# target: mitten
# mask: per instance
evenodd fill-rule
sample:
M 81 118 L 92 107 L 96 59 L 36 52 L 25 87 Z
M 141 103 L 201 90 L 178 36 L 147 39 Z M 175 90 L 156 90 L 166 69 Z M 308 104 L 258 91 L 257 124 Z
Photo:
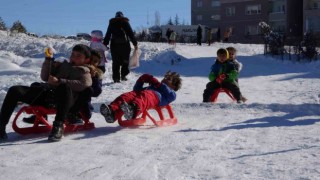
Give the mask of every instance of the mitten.
M 159 88 L 161 84 L 156 78 L 152 77 L 152 78 L 149 83 L 154 86 L 154 87 Z
M 226 75 L 225 74 L 221 74 L 216 78 L 216 82 L 220 84 L 221 84 L 226 77 Z
M 152 75 L 148 74 L 143 74 L 143 75 L 139 77 L 138 82 L 146 83 L 150 83 L 150 82 L 153 77 Z
M 53 49 L 51 47 L 47 47 L 46 49 L 45 47 L 45 57 L 49 58 L 53 58 L 53 53 L 54 55 Z

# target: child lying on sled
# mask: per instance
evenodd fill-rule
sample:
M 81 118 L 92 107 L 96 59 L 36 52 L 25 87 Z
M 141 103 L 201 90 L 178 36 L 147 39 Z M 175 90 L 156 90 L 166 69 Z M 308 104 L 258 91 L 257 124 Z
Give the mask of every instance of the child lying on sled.
M 182 84 L 182 80 L 178 73 L 169 71 L 165 75 L 162 81 L 160 82 L 150 74 L 144 74 L 140 76 L 135 85 L 133 91 L 127 92 L 121 95 L 108 105 L 104 104 L 100 105 L 100 110 L 101 114 L 105 117 L 106 122 L 111 123 L 116 122 L 116 114 L 123 112 L 124 116 L 127 120 L 134 119 L 142 113 L 147 110 L 159 106 L 163 106 L 167 105 L 172 102 L 176 99 L 176 92 L 181 88 Z M 150 86 L 143 87 L 144 83 L 148 83 Z

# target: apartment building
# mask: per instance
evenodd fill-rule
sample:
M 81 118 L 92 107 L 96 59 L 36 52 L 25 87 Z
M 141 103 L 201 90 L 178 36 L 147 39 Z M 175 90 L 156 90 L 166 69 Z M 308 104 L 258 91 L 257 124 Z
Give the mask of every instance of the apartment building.
M 215 0 L 192 0 L 191 9 L 192 24 L 202 24 L 210 27 L 219 28 L 221 32 L 220 36 L 223 37 L 224 32 L 229 31 L 231 32 L 231 37 L 229 38 L 231 42 L 252 43 L 258 43 L 262 42 L 260 30 L 258 23 L 262 21 L 266 22 L 271 26 L 272 30 L 284 34 L 287 38 L 301 36 L 302 34 L 302 24 L 303 16 L 301 8 L 304 0 L 230 0 L 220 0 L 219 3 Z M 211 4 L 215 4 L 220 6 L 215 7 L 215 11 L 210 11 L 211 7 L 207 6 Z M 219 21 L 213 21 L 212 15 L 209 14 L 212 14 L 219 18 Z M 220 17 L 217 13 L 219 13 Z
M 311 31 L 315 33 L 319 36 L 320 36 L 320 0 L 303 0 L 303 32 Z

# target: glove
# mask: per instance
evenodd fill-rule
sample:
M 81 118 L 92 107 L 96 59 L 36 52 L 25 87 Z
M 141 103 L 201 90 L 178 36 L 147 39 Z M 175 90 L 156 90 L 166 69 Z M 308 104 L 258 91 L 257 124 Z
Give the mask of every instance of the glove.
M 216 78 L 216 82 L 220 84 L 225 80 L 226 76 L 225 74 L 221 74 Z
M 152 75 L 148 74 L 143 74 L 143 75 L 139 77 L 138 82 L 146 83 L 150 83 L 150 82 L 153 77 Z
M 156 88 L 160 87 L 161 83 L 155 78 L 151 75 L 149 74 L 143 74 L 138 80 L 138 82 L 145 83 L 149 83 L 150 85 L 154 85 Z
M 51 47 L 47 47 L 46 49 L 45 47 L 45 57 L 48 58 L 53 58 L 53 53 L 54 55 L 53 50 Z

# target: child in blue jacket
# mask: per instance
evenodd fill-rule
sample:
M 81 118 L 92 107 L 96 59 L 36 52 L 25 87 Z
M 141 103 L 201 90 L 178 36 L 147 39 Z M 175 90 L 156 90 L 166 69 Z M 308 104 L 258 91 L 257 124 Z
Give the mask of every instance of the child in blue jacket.
M 203 94 L 203 102 L 210 102 L 210 99 L 214 91 L 219 88 L 225 88 L 229 90 L 237 101 L 238 103 L 242 103 L 243 102 L 243 98 L 241 94 L 239 86 L 237 82 L 238 74 L 237 65 L 232 61 L 228 60 L 229 58 L 228 51 L 225 49 L 219 49 L 217 52 L 217 59 L 213 65 L 212 64 L 210 75 L 209 73 L 209 78 L 210 82 L 208 83 L 207 84 Z
M 132 91 L 123 94 L 118 97 L 112 102 L 108 105 L 102 104 L 100 108 L 100 112 L 105 118 L 108 123 L 112 123 L 116 120 L 114 115 L 122 111 L 126 119 L 135 119 L 140 114 L 146 110 L 159 106 L 163 106 L 167 105 L 176 99 L 176 92 L 181 88 L 182 82 L 179 74 L 174 72 L 169 72 L 165 73 L 164 79 L 160 82 L 155 78 L 151 75 L 147 74 L 142 75 L 137 81 Z M 144 83 L 149 83 L 150 85 L 146 87 L 143 87 Z

